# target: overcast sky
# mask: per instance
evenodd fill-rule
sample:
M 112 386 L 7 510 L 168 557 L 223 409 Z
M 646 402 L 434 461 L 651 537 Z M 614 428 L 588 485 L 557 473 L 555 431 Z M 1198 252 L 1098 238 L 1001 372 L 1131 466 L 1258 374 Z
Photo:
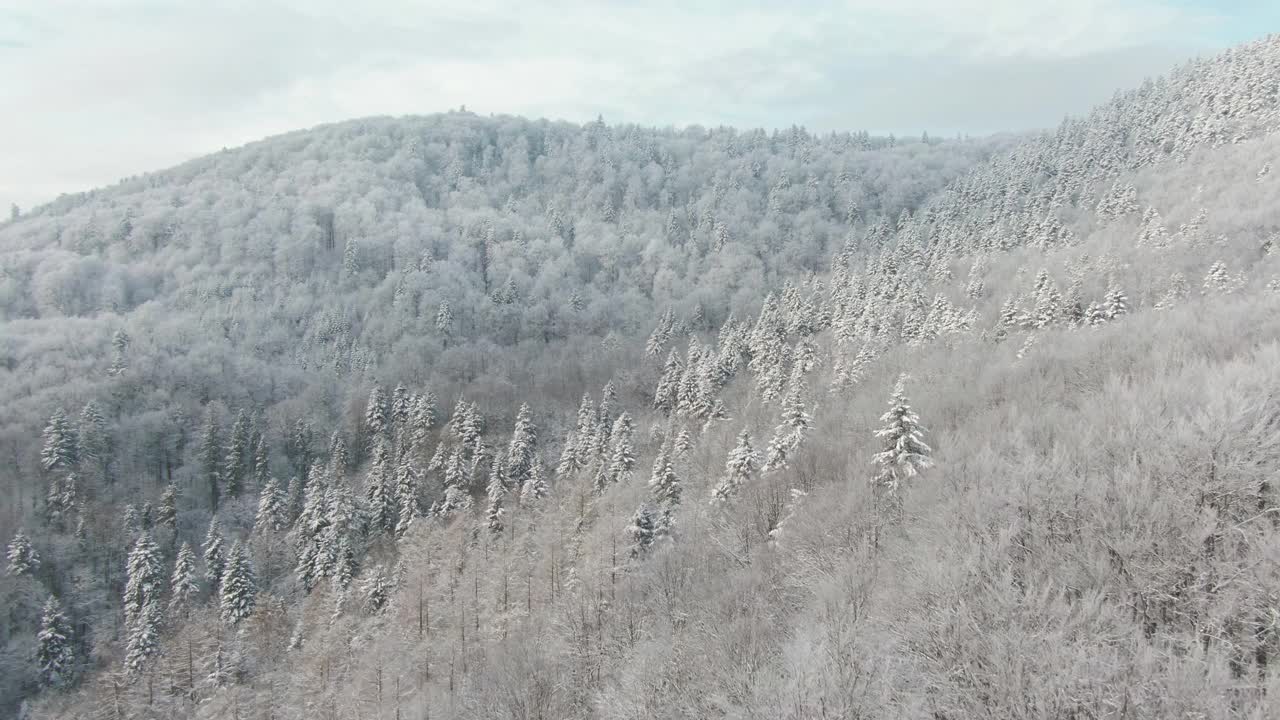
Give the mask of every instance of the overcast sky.
M 553 0 L 549 2 L 346 0 L 0 0 L 0 208 L 14 201 L 24 207 L 281 132 L 360 116 L 438 112 L 465 104 L 469 110 L 585 121 L 602 114 L 610 122 L 755 126 L 946 134 L 1045 128 L 1191 56 L 1280 30 L 1280 0 L 852 0 L 822 2 Z

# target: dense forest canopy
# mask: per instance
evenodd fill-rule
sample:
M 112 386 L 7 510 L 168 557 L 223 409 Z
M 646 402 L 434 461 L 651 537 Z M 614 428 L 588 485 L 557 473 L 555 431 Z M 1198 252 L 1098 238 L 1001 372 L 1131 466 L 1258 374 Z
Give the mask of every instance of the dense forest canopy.
M 1280 39 L 1269 38 L 1179 68 L 1047 133 L 971 141 L 689 128 L 679 131 L 452 114 L 361 120 L 285 135 L 48 204 L 0 226 L 0 469 L 8 570 L 0 585 L 9 613 L 0 633 L 0 698 L 32 717 L 1102 717 L 1269 717 L 1280 691 L 1276 471 L 1280 464 L 1278 179 L 1270 171 L 1280 147 Z

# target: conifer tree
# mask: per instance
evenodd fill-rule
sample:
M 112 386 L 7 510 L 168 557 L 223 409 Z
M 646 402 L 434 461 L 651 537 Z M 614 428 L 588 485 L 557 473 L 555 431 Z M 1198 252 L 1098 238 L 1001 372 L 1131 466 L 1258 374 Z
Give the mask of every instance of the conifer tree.
M 337 540 L 336 549 L 332 571 L 332 581 L 335 588 L 340 592 L 344 591 L 348 588 L 358 569 L 355 553 L 350 537 L 350 533 L 343 533 Z
M 226 560 L 224 541 L 217 523 L 216 514 L 210 521 L 203 545 L 203 556 L 205 563 L 205 578 L 211 593 L 217 593 L 224 571 Z
M 660 450 L 655 460 L 649 485 L 651 493 L 655 502 L 663 512 L 659 525 L 659 529 L 665 532 L 672 526 L 674 510 L 680 504 L 682 491 L 680 480 L 674 469 L 671 449 L 665 444 Z
M 130 344 L 131 340 L 127 333 L 122 329 L 117 329 L 112 337 L 113 357 L 108 373 L 113 376 L 119 375 L 126 370 L 128 366 L 127 351 Z
M 650 357 L 659 357 L 670 341 L 674 329 L 675 317 L 674 308 L 668 308 L 660 318 L 654 330 L 646 343 L 646 354 Z
M 522 493 L 524 485 L 528 480 L 536 454 L 537 431 L 531 417 L 531 410 L 526 402 L 519 409 L 506 454 L 506 473 L 512 491 L 518 494 Z
M 287 499 L 278 481 L 274 476 L 270 476 L 260 491 L 258 508 L 255 520 L 255 528 L 258 533 L 274 532 L 283 530 L 287 524 Z
M 199 586 L 196 578 L 195 555 L 191 545 L 185 541 L 180 548 L 175 560 L 175 564 L 170 583 L 170 612 L 176 615 L 186 616 L 199 592 Z
M 390 406 L 390 419 L 398 431 L 406 427 L 410 418 L 412 407 L 412 399 L 408 390 L 404 385 L 400 383 L 393 391 Z
M 524 503 L 536 503 L 549 495 L 549 489 L 545 477 L 544 469 L 540 458 L 535 458 L 531 468 L 529 478 L 523 489 L 521 498 Z
M 160 601 L 163 584 L 160 551 L 148 532 L 142 532 L 128 558 L 127 577 L 123 601 L 126 627 L 128 634 L 126 665 L 133 672 L 139 672 L 158 649 L 159 626 L 162 620 Z
M 1046 270 L 1042 269 L 1037 276 L 1035 295 L 1035 304 L 1032 319 L 1033 326 L 1038 329 L 1043 329 L 1057 322 L 1062 312 L 1062 298 L 1055 283 Z
M 430 433 L 435 425 L 436 419 L 435 396 L 429 392 L 415 397 L 411 408 L 409 422 L 411 428 L 410 433 L 410 446 L 412 451 L 419 454 L 424 453 L 430 438 Z
M 330 477 L 337 479 L 345 478 L 350 468 L 350 459 L 347 446 L 343 437 L 339 432 L 335 431 L 331 436 L 329 446 L 329 457 L 328 464 L 324 469 Z
M 633 441 L 634 426 L 630 414 L 624 411 L 614 423 L 610 434 L 613 442 L 613 447 L 608 468 L 607 475 L 609 482 L 616 483 L 625 482 L 629 476 L 635 464 Z
M 679 398 L 680 382 L 683 375 L 683 366 L 674 347 L 669 354 L 657 386 L 653 403 L 653 408 L 660 411 L 665 415 L 669 415 L 677 410 L 679 406 Z
M 1103 312 L 1107 320 L 1113 320 L 1129 312 L 1128 298 L 1122 290 L 1114 285 L 1107 293 L 1103 305 Z
M 931 466 L 931 449 L 923 440 L 924 428 L 920 425 L 918 416 L 911 408 L 905 393 L 906 376 L 902 375 L 898 379 L 889 403 L 890 409 L 881 416 L 882 428 L 876 432 L 876 437 L 881 438 L 883 450 L 873 457 L 873 462 L 876 467 L 873 483 L 891 494 L 896 493 L 904 480 L 911 478 Z
M 812 417 L 806 410 L 803 397 L 806 389 L 803 373 L 798 366 L 794 371 L 782 404 L 782 418 L 766 451 L 764 470 L 769 471 L 784 467 L 789 459 L 799 447 L 812 421 Z
M 451 332 L 453 323 L 453 313 L 449 303 L 445 301 L 440 303 L 435 320 L 435 324 L 436 330 L 447 338 Z
M 162 493 L 157 511 L 156 522 L 158 526 L 168 528 L 170 532 L 175 533 L 174 537 L 176 538 L 178 492 L 175 484 L 169 483 Z
M 578 451 L 577 453 L 578 439 L 576 433 L 571 431 L 565 440 L 559 460 L 556 469 L 556 476 L 562 479 L 576 472 L 579 468 L 577 461 Z
M 394 499 L 398 514 L 394 530 L 396 537 L 403 537 L 408 531 L 415 518 L 420 514 L 419 497 L 420 475 L 407 454 L 401 461 L 396 474 Z
M 202 478 L 209 488 L 211 510 L 216 513 L 221 492 L 223 451 L 221 445 L 217 418 L 211 406 L 208 410 L 205 427 L 201 438 L 198 456 Z
M 674 451 L 677 456 L 683 457 L 692 451 L 694 445 L 692 436 L 688 428 L 683 425 L 674 442 Z
M 313 459 L 313 449 L 312 445 L 314 437 L 313 429 L 304 418 L 298 418 L 288 438 L 286 446 L 286 452 L 299 476 L 304 476 L 311 467 Z
M 6 555 L 8 562 L 7 573 L 12 576 L 32 575 L 40 566 L 40 560 L 38 555 L 24 531 L 21 527 L 15 534 L 8 545 Z
M 248 617 L 254 609 L 256 593 L 256 583 L 251 564 L 241 540 L 235 540 L 228 554 L 221 590 L 220 605 L 221 616 L 224 622 L 234 625 Z
M 106 420 L 96 403 L 89 401 L 82 410 L 79 421 L 78 446 L 78 458 L 86 474 L 91 472 L 91 479 L 110 480 L 108 467 L 111 460 L 112 448 L 111 438 L 107 428 Z
M 51 594 L 44 605 L 42 612 L 39 630 L 37 634 L 36 660 L 40 671 L 40 682 L 43 687 L 50 688 L 61 687 L 69 683 L 75 672 L 75 659 L 74 648 L 71 638 L 71 627 L 56 597 Z
M 384 390 L 380 385 L 375 384 L 371 392 L 366 406 L 365 419 L 366 426 L 371 435 L 375 438 L 382 435 L 388 427 L 388 405 Z
M 41 465 L 47 472 L 69 472 L 75 469 L 78 462 L 78 440 L 75 432 L 61 408 L 57 408 L 52 414 L 48 423 L 43 432 L 44 443 L 41 455 Z
M 256 487 L 260 489 L 265 485 L 270 477 L 270 454 L 269 445 L 264 432 L 257 432 L 252 447 L 252 476 Z
M 64 529 L 65 523 L 78 508 L 77 483 L 77 476 L 74 472 L 63 479 L 53 478 L 50 482 L 48 491 L 46 495 L 46 513 L 49 524 L 56 529 L 60 530 Z
M 382 611 L 388 603 L 393 586 L 387 572 L 382 566 L 371 568 L 362 581 L 360 589 L 365 611 L 370 614 L 376 614 Z
M 373 453 L 366 477 L 365 498 L 371 535 L 393 534 L 398 520 L 398 512 L 395 506 L 389 463 L 389 455 L 385 440 L 379 438 L 374 441 Z
M 647 504 L 642 504 L 636 511 L 627 529 L 630 542 L 630 554 L 632 558 L 642 557 L 651 547 L 658 532 L 658 524 L 653 511 Z
M 490 531 L 495 534 L 500 534 L 505 529 L 503 518 L 505 514 L 503 503 L 508 491 L 501 454 L 495 454 L 492 463 L 492 468 L 486 490 L 489 503 L 486 514 L 487 524 Z
M 726 464 L 726 475 L 716 486 L 713 490 L 713 499 L 722 501 L 728 499 L 737 492 L 738 488 L 749 480 L 755 473 L 758 461 L 758 456 L 752 445 L 749 433 L 744 429 L 738 436 L 736 446 L 730 451 Z
M 342 268 L 343 275 L 348 281 L 357 276 L 360 270 L 359 259 L 359 244 L 356 238 L 352 237 L 347 240 L 344 246 Z
M 238 412 L 233 424 L 226 450 L 223 468 L 223 478 L 225 491 L 229 497 L 238 497 L 243 488 L 250 466 L 250 439 L 251 427 L 247 412 L 243 409 Z

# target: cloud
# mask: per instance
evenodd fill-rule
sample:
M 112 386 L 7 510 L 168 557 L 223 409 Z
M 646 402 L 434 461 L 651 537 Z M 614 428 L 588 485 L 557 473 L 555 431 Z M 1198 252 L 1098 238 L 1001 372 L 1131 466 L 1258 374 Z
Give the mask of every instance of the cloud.
M 1235 18 L 1180 0 L 1005 0 L 834 0 L 787 5 L 753 0 L 708 3 L 559 0 L 534 5 L 488 0 L 425 2 L 306 0 L 212 0 L 178 3 L 149 0 L 0 0 L 0 107 L 21 109 L 0 115 L 0 201 L 27 205 L 279 132 L 365 115 L 436 112 L 464 104 L 477 111 L 587 120 L 602 112 L 609 121 L 683 125 L 807 126 L 882 131 L 982 132 L 1054 125 L 1066 111 L 1082 112 L 1114 91 L 1206 47 L 1224 44 L 1223 27 Z

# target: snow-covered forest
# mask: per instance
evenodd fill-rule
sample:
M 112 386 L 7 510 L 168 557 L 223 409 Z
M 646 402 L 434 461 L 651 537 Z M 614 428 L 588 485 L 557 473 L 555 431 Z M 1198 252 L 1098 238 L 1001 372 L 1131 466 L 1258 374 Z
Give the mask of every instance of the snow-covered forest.
M 949 139 L 554 123 L 467 113 L 359 120 L 276 137 L 16 214 L 0 228 L 0 531 L 7 553 L 0 585 L 0 714 L 37 718 L 894 718 L 1273 717 L 1280 713 L 1280 379 L 1280 176 L 1280 38 L 1272 37 L 1178 68 L 1044 134 Z

